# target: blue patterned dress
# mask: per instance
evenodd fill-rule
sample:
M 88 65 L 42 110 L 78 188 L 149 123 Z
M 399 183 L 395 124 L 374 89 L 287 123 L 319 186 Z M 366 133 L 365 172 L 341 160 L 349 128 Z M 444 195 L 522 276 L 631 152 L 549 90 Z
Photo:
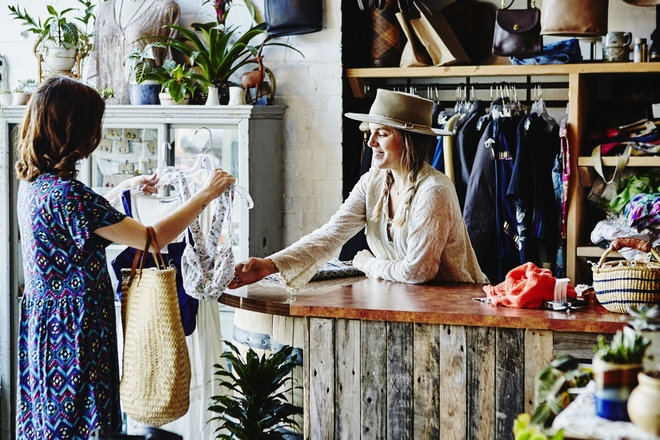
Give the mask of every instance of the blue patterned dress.
M 87 439 L 94 430 L 120 431 L 121 427 L 119 396 L 119 372 L 113 288 L 107 267 L 105 249 L 110 242 L 93 233 L 96 229 L 120 222 L 126 216 L 110 206 L 107 201 L 77 180 L 62 179 L 46 173 L 30 183 L 20 182 L 17 208 L 24 263 L 25 287 L 22 303 L 18 345 L 19 389 L 17 399 L 17 439 Z

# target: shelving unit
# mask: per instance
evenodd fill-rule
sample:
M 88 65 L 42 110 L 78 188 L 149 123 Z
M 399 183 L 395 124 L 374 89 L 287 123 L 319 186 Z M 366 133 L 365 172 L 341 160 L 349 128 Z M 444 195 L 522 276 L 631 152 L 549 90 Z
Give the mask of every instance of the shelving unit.
M 586 261 L 599 258 L 604 250 L 589 244 L 589 231 L 585 229 L 588 188 L 581 184 L 580 174 L 588 170 L 592 165 L 591 157 L 583 154 L 582 141 L 588 129 L 587 118 L 598 95 L 597 76 L 608 75 L 645 75 L 660 74 L 660 63 L 600 63 L 524 66 L 504 65 L 431 67 L 411 68 L 358 68 L 345 70 L 354 98 L 367 98 L 367 90 L 371 84 L 382 84 L 395 79 L 406 81 L 409 85 L 414 85 L 416 80 L 439 78 L 463 78 L 467 84 L 474 77 L 526 77 L 527 83 L 533 83 L 536 77 L 552 77 L 553 82 L 557 81 L 556 77 L 563 76 L 567 80 L 568 114 L 569 133 L 568 138 L 571 150 L 571 181 L 569 185 L 568 235 L 566 240 L 567 256 L 566 267 L 568 276 L 573 283 L 590 282 L 590 274 Z M 628 167 L 660 167 L 660 157 L 646 157 L 630 157 Z M 617 157 L 603 157 L 603 164 L 608 167 L 616 165 Z M 612 258 L 621 258 L 616 254 L 611 254 Z

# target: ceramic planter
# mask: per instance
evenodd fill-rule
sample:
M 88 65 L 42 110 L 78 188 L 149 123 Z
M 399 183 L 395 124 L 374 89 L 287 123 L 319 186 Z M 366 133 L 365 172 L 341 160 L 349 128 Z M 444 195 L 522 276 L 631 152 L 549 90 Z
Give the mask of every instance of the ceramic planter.
M 599 358 L 593 358 L 593 374 L 596 385 L 595 398 L 596 414 L 600 417 L 610 420 L 617 420 L 626 421 L 630 420 L 627 409 L 628 398 L 633 389 L 637 386 L 638 382 L 637 376 L 642 370 L 642 364 L 616 364 L 603 361 Z
M 139 84 L 130 84 L 130 101 L 131 105 L 155 105 L 160 104 L 159 94 L 161 90 L 161 85 L 154 81 L 145 81 Z
M 7 93 L 3 94 L 0 94 L 0 102 L 2 105 L 3 106 L 7 106 L 12 105 L 12 103 L 13 97 L 11 93 Z
M 56 46 L 58 47 L 49 47 L 46 55 L 44 59 L 46 66 L 52 71 L 71 71 L 76 61 L 76 48 L 66 49 L 67 48 Z
M 12 100 L 11 105 L 24 105 L 26 104 L 29 97 L 29 95 L 24 93 L 15 92 L 13 93 L 12 94 Z
M 160 104 L 163 105 L 188 105 L 190 100 L 190 95 L 186 94 L 182 100 L 178 102 L 175 102 L 169 93 L 165 92 L 161 92 L 158 96 L 159 96 Z
M 629 397 L 627 407 L 630 418 L 633 423 L 645 431 L 656 436 L 660 436 L 660 375 L 656 373 L 655 377 L 645 373 L 638 373 L 638 379 L 639 385 L 634 389 Z

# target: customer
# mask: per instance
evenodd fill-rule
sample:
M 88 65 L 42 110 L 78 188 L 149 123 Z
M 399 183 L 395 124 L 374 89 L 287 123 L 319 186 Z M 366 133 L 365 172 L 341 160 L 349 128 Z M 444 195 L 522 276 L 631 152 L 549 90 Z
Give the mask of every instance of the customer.
M 454 187 L 450 179 L 430 166 L 427 161 L 434 136 L 451 133 L 431 128 L 433 102 L 415 95 L 379 89 L 369 114 L 346 113 L 346 117 L 368 122 L 371 133 L 368 144 L 373 150 L 372 169 L 363 175 L 337 213 L 323 226 L 287 248 L 267 258 L 251 258 L 235 266 L 235 277 L 229 288 L 237 288 L 257 281 L 268 275 L 279 272 L 281 281 L 293 292 L 304 286 L 324 263 L 333 257 L 343 243 L 366 226 L 367 243 L 374 253 L 367 250 L 358 251 L 353 260 L 353 265 L 370 277 L 405 283 L 422 283 L 432 280 L 481 283 L 488 282 L 479 267 L 464 224 Z
M 115 318 L 114 295 L 107 266 L 105 249 L 112 241 L 142 249 L 146 243 L 146 227 L 112 208 L 106 200 L 76 179 L 76 162 L 89 156 L 99 144 L 105 103 L 94 89 L 66 76 L 52 75 L 43 81 L 31 98 L 20 130 L 19 159 L 15 167 L 20 180 L 17 208 L 23 255 L 25 285 L 21 308 L 18 348 L 18 378 L 17 439 L 87 439 L 94 430 L 120 431 L 119 372 Z M 204 187 L 176 211 L 156 223 L 154 227 L 159 244 L 164 245 L 176 238 L 211 201 L 222 194 L 236 179 L 217 168 L 211 174 Z M 133 178 L 133 183 L 145 183 L 150 177 Z

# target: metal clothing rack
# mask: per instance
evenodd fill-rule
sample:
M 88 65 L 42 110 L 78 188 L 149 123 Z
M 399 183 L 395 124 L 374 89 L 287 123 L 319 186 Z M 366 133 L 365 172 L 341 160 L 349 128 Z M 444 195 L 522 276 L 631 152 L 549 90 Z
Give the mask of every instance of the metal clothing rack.
M 423 92 L 423 96 L 446 105 L 451 104 L 456 101 L 442 100 L 434 99 L 434 91 L 466 90 L 460 97 L 457 93 L 456 98 L 467 100 L 473 96 L 466 96 L 473 90 L 491 90 L 491 98 L 495 99 L 498 88 L 505 87 L 517 91 L 521 90 L 525 92 L 524 99 L 519 99 L 520 102 L 527 105 L 531 105 L 535 99 L 534 93 L 540 86 L 543 90 L 550 89 L 568 89 L 568 82 L 546 81 L 533 81 L 529 75 L 525 81 L 485 82 L 473 82 L 470 77 L 465 77 L 465 81 L 446 83 L 417 83 L 409 79 L 404 83 L 392 83 L 373 85 L 365 84 L 364 89 L 366 95 L 371 96 L 375 94 L 376 89 L 381 88 L 419 94 Z M 547 106 L 553 108 L 565 107 L 569 101 L 565 100 L 550 100 L 544 99 Z M 521 98 L 520 93 L 517 97 Z

